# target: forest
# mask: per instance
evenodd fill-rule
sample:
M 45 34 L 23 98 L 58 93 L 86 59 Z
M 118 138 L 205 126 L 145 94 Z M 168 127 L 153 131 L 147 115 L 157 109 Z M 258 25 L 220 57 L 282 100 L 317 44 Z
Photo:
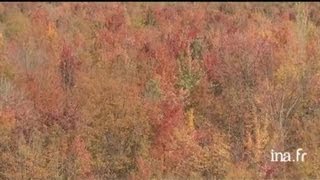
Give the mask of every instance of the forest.
M 320 179 L 320 3 L 264 2 L 122 2 L 2 2 L 0 6 L 0 180 L 87 180 L 130 179 L 135 180 L 236 179 Z M 293 152 L 301 147 L 306 154 L 304 162 L 271 162 L 271 150 Z

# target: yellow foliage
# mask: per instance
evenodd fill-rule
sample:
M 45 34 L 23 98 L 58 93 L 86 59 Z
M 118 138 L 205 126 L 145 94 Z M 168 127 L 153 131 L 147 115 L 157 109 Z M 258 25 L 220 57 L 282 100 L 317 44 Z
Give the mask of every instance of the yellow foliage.
M 268 128 L 269 124 L 269 122 L 266 118 L 266 120 L 260 121 L 260 122 L 256 124 L 255 133 L 256 140 L 255 149 L 255 156 L 256 160 L 261 160 L 263 153 L 265 153 L 265 150 L 266 146 L 270 139 L 267 128 Z
M 17 12 L 15 13 L 13 13 L 9 16 L 7 21 L 6 22 L 4 32 L 5 36 L 9 38 L 14 38 L 23 37 L 29 32 L 31 25 L 30 20 L 25 16 L 21 13 Z
M 271 31 L 267 29 L 265 29 L 260 31 L 259 30 L 258 35 L 263 39 L 271 40 L 273 37 L 273 35 Z
M 286 65 L 280 66 L 280 67 L 276 73 L 276 78 L 278 81 L 278 82 L 282 84 L 292 79 L 293 79 L 297 78 L 299 73 L 299 69 L 296 65 L 288 63 Z
M 4 44 L 3 33 L 0 33 L 0 48 L 2 48 Z
M 15 127 L 15 123 L 16 123 L 14 118 L 12 114 L 10 113 L 4 112 L 0 112 L 0 128 L 2 128 L 8 130 L 9 130 Z
M 48 26 L 47 35 L 50 40 L 52 40 L 56 38 L 57 36 L 56 28 L 55 28 L 54 24 L 50 22 Z
M 250 169 L 243 164 L 238 164 L 240 165 L 232 165 L 230 169 L 229 169 L 225 178 L 226 179 L 256 179 L 255 173 L 254 173 L 252 169 Z
M 195 109 L 191 108 L 187 111 L 187 120 L 188 126 L 190 129 L 194 129 L 195 128 L 194 125 L 194 110 Z

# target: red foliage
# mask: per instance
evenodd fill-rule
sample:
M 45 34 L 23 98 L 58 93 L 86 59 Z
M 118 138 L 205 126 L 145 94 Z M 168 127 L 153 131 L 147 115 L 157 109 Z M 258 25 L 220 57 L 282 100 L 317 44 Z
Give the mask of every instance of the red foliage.
M 80 173 L 78 178 L 84 179 L 94 179 L 94 177 L 91 171 L 91 166 L 92 160 L 90 152 L 86 149 L 86 144 L 83 139 L 79 136 L 76 136 L 73 142 L 72 149 L 72 153 L 74 153 L 77 158 L 80 168 Z
M 176 101 L 174 97 L 171 96 L 159 104 L 159 109 L 161 110 L 157 112 L 160 114 L 151 114 L 150 119 L 151 117 L 151 122 L 153 125 L 155 132 L 155 134 L 153 142 L 153 147 L 152 149 L 154 154 L 156 158 L 161 158 L 163 153 L 167 150 L 167 148 L 171 146 L 171 143 L 174 143 L 173 134 L 175 129 L 179 127 L 183 121 L 184 114 L 182 105 Z

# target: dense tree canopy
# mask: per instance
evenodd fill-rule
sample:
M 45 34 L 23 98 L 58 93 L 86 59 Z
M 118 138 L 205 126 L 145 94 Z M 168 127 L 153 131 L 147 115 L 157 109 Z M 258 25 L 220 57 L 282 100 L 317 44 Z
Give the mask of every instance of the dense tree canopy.
M 319 3 L 136 3 L 73 3 L 61 2 L 41 3 L 31 2 L 27 3 L 0 3 L 0 179 L 195 179 L 261 179 L 265 178 L 294 179 L 320 179 L 320 168 L 320 20 Z M 305 162 L 295 163 L 270 162 L 270 149 L 293 152 L 298 148 L 302 148 L 308 153 Z

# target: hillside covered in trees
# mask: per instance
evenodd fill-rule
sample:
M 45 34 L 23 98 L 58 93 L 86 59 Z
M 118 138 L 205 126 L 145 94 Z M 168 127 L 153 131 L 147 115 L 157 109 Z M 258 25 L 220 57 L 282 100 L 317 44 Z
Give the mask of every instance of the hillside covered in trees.
M 108 179 L 263 179 L 269 178 L 284 179 L 320 179 L 320 3 L 121 3 L 53 3 L 31 3 L 0 3 L 0 179 L 20 180 L 39 179 L 101 180 Z M 308 153 L 304 162 L 270 162 L 270 150 L 294 152 L 299 147 Z

